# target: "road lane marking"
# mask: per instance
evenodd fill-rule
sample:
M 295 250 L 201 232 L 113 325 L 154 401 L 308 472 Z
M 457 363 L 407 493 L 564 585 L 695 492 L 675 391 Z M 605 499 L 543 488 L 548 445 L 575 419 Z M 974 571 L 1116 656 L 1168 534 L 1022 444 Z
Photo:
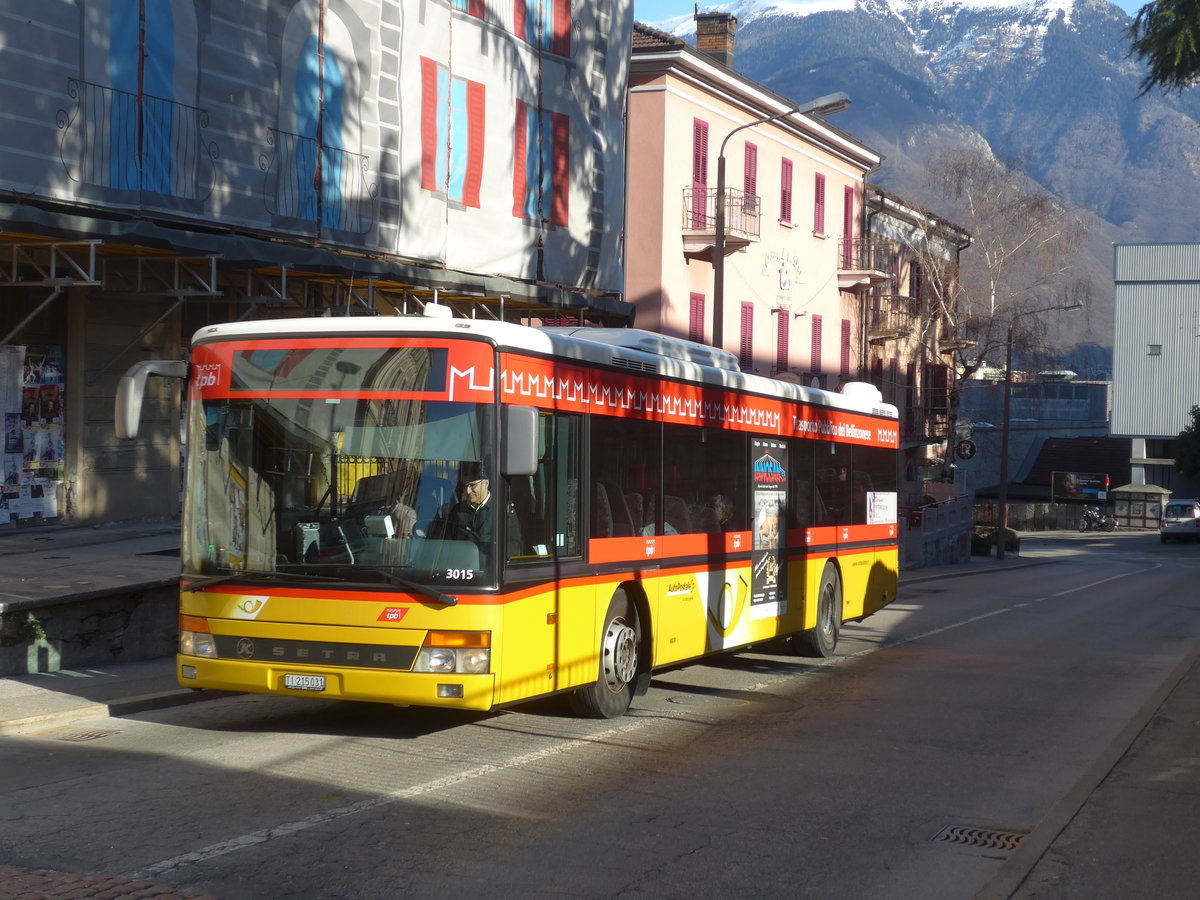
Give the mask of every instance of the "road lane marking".
M 1162 564 L 1155 564 L 1145 568 L 1116 575 L 1094 582 L 1049 595 L 1056 598 L 1064 596 L 1131 576 L 1155 570 L 1163 567 Z
M 337 820 L 416 797 L 428 795 L 465 782 L 535 763 L 559 755 L 595 745 L 642 728 L 655 719 L 646 718 L 632 721 L 585 738 L 571 740 L 515 757 L 503 763 L 484 765 L 308 816 L 294 821 L 271 826 L 150 864 L 124 876 L 137 881 L 147 881 L 182 866 L 200 863 L 265 843 L 274 839 L 293 835 Z

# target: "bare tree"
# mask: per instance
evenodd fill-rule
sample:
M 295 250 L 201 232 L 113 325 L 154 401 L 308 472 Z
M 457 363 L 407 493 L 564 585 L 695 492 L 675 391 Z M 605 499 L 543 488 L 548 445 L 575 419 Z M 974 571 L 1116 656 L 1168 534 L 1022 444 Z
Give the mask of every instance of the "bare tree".
M 956 428 L 963 383 L 987 364 L 1004 365 L 1014 345 L 1024 348 L 1045 347 L 1044 316 L 1055 310 L 1085 304 L 1090 286 L 1073 273 L 1073 264 L 1087 230 L 1083 222 L 1068 212 L 1059 199 L 980 148 L 955 148 L 931 159 L 929 185 L 937 206 L 973 236 L 971 246 L 962 255 L 956 268 L 934 258 L 923 262 L 930 300 L 921 328 L 922 344 L 953 361 L 947 372 L 945 406 L 947 440 L 942 478 L 952 480 Z

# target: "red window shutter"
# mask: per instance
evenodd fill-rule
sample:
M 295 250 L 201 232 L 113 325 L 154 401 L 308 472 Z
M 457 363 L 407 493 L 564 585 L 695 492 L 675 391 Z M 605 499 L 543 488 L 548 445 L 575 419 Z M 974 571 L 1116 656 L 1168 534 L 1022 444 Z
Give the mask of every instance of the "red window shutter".
M 568 203 L 570 183 L 569 149 L 570 137 L 570 119 L 566 114 L 552 113 L 552 196 L 551 221 L 553 225 L 567 226 L 569 219 Z
M 693 130 L 693 169 L 692 180 L 694 185 L 707 185 L 708 156 L 708 123 L 695 118 Z
M 516 117 L 514 129 L 513 212 L 513 216 L 521 219 L 525 218 L 525 208 L 527 189 L 527 180 L 526 175 L 528 144 L 527 128 L 528 118 L 528 107 L 524 101 L 518 100 L 516 104 Z
M 463 191 L 463 202 L 466 207 L 479 208 L 484 154 L 485 116 L 485 86 L 481 83 L 470 81 L 467 86 L 468 144 L 468 158 Z
M 513 32 L 516 37 L 522 40 L 526 39 L 527 4 L 526 0 L 514 0 L 513 19 Z
M 757 148 L 755 144 L 748 142 L 745 145 L 744 168 L 744 192 L 748 195 L 754 195 L 757 191 Z
M 553 24 L 552 53 L 569 58 L 571 49 L 571 0 L 554 0 L 553 13 Z
M 437 191 L 439 187 L 436 182 L 437 138 L 438 129 L 437 116 L 437 81 L 438 67 L 436 61 L 422 56 L 421 62 L 422 100 L 421 123 L 421 185 L 424 190 Z
M 847 376 L 851 374 L 851 339 L 852 331 L 850 319 L 842 319 L 841 324 L 841 346 L 840 375 Z
M 780 309 L 777 313 L 777 351 L 776 368 L 777 372 L 786 372 L 789 367 L 789 331 L 791 312 L 787 309 Z
M 693 292 L 690 294 L 689 311 L 689 339 L 698 342 L 704 342 L 705 326 L 705 294 Z
M 789 223 L 792 221 L 792 194 L 793 174 L 792 161 L 788 159 L 783 159 L 781 165 L 781 183 L 780 216 L 781 221 Z
M 708 155 L 708 123 L 695 118 L 693 125 L 692 176 L 692 192 L 691 227 L 696 230 L 702 230 L 707 226 L 708 213 L 706 189 L 707 183 Z
M 853 186 L 845 186 L 844 191 L 843 236 L 843 268 L 849 269 L 855 265 L 854 243 L 855 231 L 855 218 L 854 214 L 855 196 L 855 190 Z
M 485 15 L 484 0 L 468 0 L 468 13 L 472 16 L 482 19 Z
M 815 175 L 814 196 L 814 232 L 818 234 L 824 234 L 825 222 L 825 175 L 818 173 Z
M 811 361 L 811 371 L 819 374 L 822 370 L 822 316 L 815 314 L 811 316 L 812 324 Z
M 743 369 L 751 368 L 753 361 L 753 317 L 754 307 L 752 302 L 742 302 L 741 310 L 740 363 Z
M 916 407 L 916 401 L 917 387 L 916 383 L 917 375 L 917 366 L 915 362 L 908 362 L 906 365 L 905 376 L 905 402 L 906 420 L 911 421 Z

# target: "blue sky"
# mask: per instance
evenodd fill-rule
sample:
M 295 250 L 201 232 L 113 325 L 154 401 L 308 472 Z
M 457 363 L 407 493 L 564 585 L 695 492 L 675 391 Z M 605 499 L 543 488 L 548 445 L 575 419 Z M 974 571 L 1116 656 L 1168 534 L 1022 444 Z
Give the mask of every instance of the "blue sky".
M 639 22 L 654 23 L 678 16 L 692 15 L 695 8 L 695 0 L 634 0 L 635 17 Z M 1115 4 L 1131 15 L 1149 0 L 1115 0 Z M 699 7 L 703 10 L 724 0 L 701 0 Z

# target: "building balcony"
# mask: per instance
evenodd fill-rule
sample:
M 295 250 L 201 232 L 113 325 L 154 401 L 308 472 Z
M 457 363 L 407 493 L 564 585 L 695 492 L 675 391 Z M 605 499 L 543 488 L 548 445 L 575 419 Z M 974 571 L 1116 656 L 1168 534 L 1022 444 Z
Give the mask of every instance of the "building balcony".
M 904 410 L 901 426 L 901 443 L 909 446 L 934 444 L 945 440 L 949 429 L 949 418 L 947 410 L 943 408 L 909 407 Z
M 857 292 L 885 283 L 892 278 L 890 272 L 894 249 L 888 242 L 872 238 L 840 238 L 839 243 L 839 260 L 838 275 L 839 289 Z
M 367 156 L 320 144 L 315 139 L 271 128 L 268 140 L 274 152 L 261 156 L 259 163 L 267 178 L 266 188 L 267 208 L 272 215 L 305 223 L 316 223 L 322 228 L 363 235 L 372 225 L 371 208 L 377 192 L 375 185 L 367 182 L 368 163 Z
M 206 110 L 144 94 L 135 94 L 71 77 L 68 81 L 68 94 L 75 102 L 74 109 L 58 111 L 57 125 L 64 133 L 61 152 L 68 176 L 77 183 L 106 190 L 151 193 L 186 201 L 203 202 L 211 192 L 216 145 L 202 136 L 209 123 Z
M 900 295 L 884 295 L 877 298 L 871 298 L 871 305 L 867 312 L 867 335 L 869 343 L 878 344 L 911 336 L 916 326 L 920 312 L 920 302 L 914 298 Z
M 683 192 L 682 229 L 685 254 L 698 256 L 711 255 L 716 245 L 716 225 L 717 193 L 716 189 L 686 187 Z M 726 188 L 724 202 L 724 254 L 728 255 L 760 240 L 761 203 L 759 196 Z

